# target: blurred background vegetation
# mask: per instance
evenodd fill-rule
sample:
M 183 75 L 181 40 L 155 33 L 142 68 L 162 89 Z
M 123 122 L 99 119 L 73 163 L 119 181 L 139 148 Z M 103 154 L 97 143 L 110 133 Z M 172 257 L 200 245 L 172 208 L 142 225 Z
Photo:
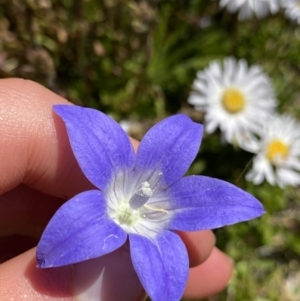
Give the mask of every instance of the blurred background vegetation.
M 270 76 L 280 103 L 279 110 L 300 119 L 300 27 L 286 19 L 282 13 L 262 19 L 239 22 L 237 17 L 219 9 L 219 0 L 147 0 L 0 0 L 0 77 L 22 77 L 36 81 L 77 104 L 97 108 L 109 114 L 119 121 L 126 121 L 129 133 L 140 140 L 147 129 L 159 120 L 169 115 L 182 112 L 199 122 L 203 121 L 203 114 L 194 110 L 186 101 L 197 70 L 205 68 L 211 60 L 233 56 L 246 59 L 249 64 L 259 64 Z M 217 230 L 218 246 L 235 260 L 234 276 L 227 289 L 219 295 L 208 300 L 212 301 L 295 301 L 300 300 L 300 243 L 299 239 L 300 225 L 300 190 L 296 188 L 281 189 L 266 184 L 255 186 L 243 179 L 252 155 L 229 145 L 221 145 L 219 132 L 204 138 L 200 152 L 189 173 L 207 175 L 227 180 L 249 191 L 261 200 L 268 212 L 262 218 Z

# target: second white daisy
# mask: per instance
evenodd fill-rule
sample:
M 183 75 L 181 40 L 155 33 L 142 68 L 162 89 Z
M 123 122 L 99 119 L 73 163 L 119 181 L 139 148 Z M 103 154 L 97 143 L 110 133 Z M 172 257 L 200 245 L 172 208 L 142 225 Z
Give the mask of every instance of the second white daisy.
M 275 116 L 265 123 L 260 140 L 256 142 L 256 146 L 251 151 L 257 153 L 253 160 L 253 168 L 246 176 L 247 179 L 258 185 L 265 179 L 272 185 L 278 184 L 281 188 L 287 185 L 296 186 L 300 184 L 300 127 L 299 123 L 289 116 Z
M 233 13 L 238 11 L 238 16 L 239 20 L 243 20 L 251 18 L 254 14 L 256 17 L 261 18 L 269 14 L 269 13 L 274 14 L 278 12 L 279 8 L 279 0 L 221 0 L 220 3 L 220 7 L 222 8 L 226 7 L 229 12 Z
M 219 127 L 225 140 L 230 143 L 236 143 L 241 146 L 243 146 L 252 140 L 253 135 L 260 133 L 263 123 L 274 111 L 276 103 L 272 86 L 268 76 L 262 71 L 261 67 L 256 65 L 249 67 L 244 59 L 237 61 L 233 58 L 226 58 L 223 65 L 216 61 L 212 62 L 205 70 L 197 73 L 197 77 L 193 84 L 193 91 L 189 97 L 188 102 L 193 105 L 197 109 L 205 112 L 206 133 L 212 133 Z

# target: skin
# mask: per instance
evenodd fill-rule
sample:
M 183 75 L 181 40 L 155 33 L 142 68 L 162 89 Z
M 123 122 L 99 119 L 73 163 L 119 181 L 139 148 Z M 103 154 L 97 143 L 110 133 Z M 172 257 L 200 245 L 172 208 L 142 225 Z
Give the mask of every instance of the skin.
M 93 188 L 81 171 L 71 151 L 64 124 L 52 111 L 52 104 L 69 104 L 66 100 L 34 82 L 18 79 L 5 79 L 0 81 L 0 197 L 0 263 L 0 292 L 1 300 L 28 300 L 32 301 L 75 300 L 129 301 L 145 299 L 145 294 L 132 267 L 127 246 L 103 257 L 70 266 L 50 269 L 36 269 L 35 247 L 47 223 L 61 204 L 80 192 Z M 188 233 L 179 233 L 186 245 L 189 254 L 191 267 L 184 297 L 192 299 L 207 297 L 217 293 L 225 287 L 231 275 L 232 267 L 231 260 L 214 246 L 215 238 L 211 231 L 203 231 Z M 138 142 L 133 141 L 133 146 L 137 148 Z

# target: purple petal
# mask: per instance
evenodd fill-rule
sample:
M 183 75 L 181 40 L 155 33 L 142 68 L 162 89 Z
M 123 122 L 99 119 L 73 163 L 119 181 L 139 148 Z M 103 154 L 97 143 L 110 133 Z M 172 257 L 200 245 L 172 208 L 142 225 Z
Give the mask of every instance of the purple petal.
M 203 130 L 203 126 L 194 122 L 187 116 L 180 114 L 165 119 L 149 130 L 141 142 L 137 152 L 137 169 L 140 170 L 155 169 L 162 173 L 165 185 L 169 186 L 183 176 L 193 161 L 199 149 L 202 137 Z
M 193 231 L 198 230 L 213 229 L 243 221 L 249 220 L 260 216 L 264 213 L 264 209 L 260 202 L 250 194 L 231 184 L 220 180 L 202 176 L 190 176 L 182 179 L 169 188 L 172 200 L 169 210 L 174 214 L 168 228 L 186 231 Z
M 133 265 L 138 275 L 141 282 L 152 301 L 179 301 L 182 295 L 187 281 L 188 273 L 188 258 L 186 248 L 178 235 L 170 231 L 163 231 L 157 238 L 155 242 L 154 242 L 146 237 L 132 234 L 129 235 L 130 243 L 130 248 Z
M 123 129 L 113 119 L 99 111 L 92 109 L 77 106 L 63 105 L 54 105 L 54 110 L 63 120 L 65 123 L 73 152 L 82 170 L 88 179 L 97 187 L 102 190 L 105 188 L 111 178 L 114 168 L 129 168 L 134 165 L 135 155 L 131 143 Z
M 37 247 L 37 256 L 38 266 L 43 268 L 61 266 L 79 262 L 104 255 L 113 251 L 123 245 L 126 240 L 127 236 L 125 232 L 107 216 L 106 209 L 106 203 L 103 197 L 103 192 L 96 190 L 91 190 L 77 195 L 62 206 L 56 213 L 47 226 Z

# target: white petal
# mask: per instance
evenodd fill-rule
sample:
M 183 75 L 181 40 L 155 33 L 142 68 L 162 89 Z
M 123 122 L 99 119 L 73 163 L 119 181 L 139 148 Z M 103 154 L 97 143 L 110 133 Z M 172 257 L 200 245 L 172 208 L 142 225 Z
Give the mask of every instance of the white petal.
M 300 183 L 300 175 L 299 173 L 289 169 L 282 168 L 278 168 L 276 172 L 277 177 L 278 179 L 278 183 L 283 187 L 287 185 L 296 186 L 298 186 Z
M 206 98 L 197 94 L 191 94 L 188 99 L 188 103 L 192 104 L 190 105 L 200 106 L 204 106 L 208 103 L 207 102 Z
M 253 160 L 253 167 L 251 171 L 246 175 L 246 179 L 248 180 L 252 180 L 257 185 L 261 183 L 264 178 L 272 185 L 275 185 L 275 179 L 274 172 L 271 165 L 270 164 L 263 155 L 257 155 Z
M 269 12 L 273 14 L 277 13 L 279 9 L 280 8 L 279 3 L 280 0 L 221 0 L 220 3 L 220 7 L 223 8 L 227 7 L 225 8 L 229 11 L 227 12 L 233 13 L 237 11 L 239 11 L 239 20 L 243 20 L 251 18 L 254 15 L 259 18 L 266 16 Z M 283 1 L 287 1 L 288 3 L 288 0 L 281 0 Z

